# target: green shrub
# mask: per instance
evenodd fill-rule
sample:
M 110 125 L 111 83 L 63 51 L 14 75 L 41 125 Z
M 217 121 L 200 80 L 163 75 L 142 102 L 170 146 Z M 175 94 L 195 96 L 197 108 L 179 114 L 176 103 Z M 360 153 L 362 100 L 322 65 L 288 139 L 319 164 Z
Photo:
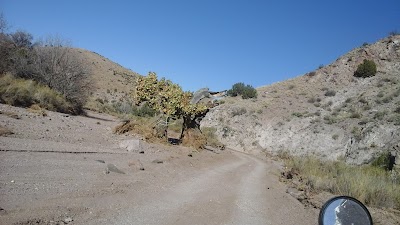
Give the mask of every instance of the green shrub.
M 157 113 L 157 111 L 155 110 L 146 103 L 147 104 L 145 104 L 141 107 L 136 109 L 133 113 L 134 115 L 144 117 L 151 117 L 156 115 Z
M 395 114 L 396 113 L 399 113 L 400 115 L 400 106 L 394 109 Z
M 392 116 L 388 118 L 388 122 L 392 122 L 395 124 L 393 125 L 400 126 L 400 114 L 395 114 L 393 115 Z
M 364 59 L 363 63 L 358 66 L 357 69 L 354 74 L 355 77 L 363 77 L 363 78 L 375 76 L 375 75 L 377 72 L 377 68 L 375 62 L 371 60 L 368 60 Z
M 325 92 L 325 96 L 335 96 L 336 95 L 336 91 L 332 90 L 328 90 Z
M 391 153 L 388 151 L 386 151 L 382 153 L 376 158 L 372 161 L 371 165 L 377 167 L 381 168 L 385 170 L 391 170 L 393 167 L 393 163 L 391 159 Z
M 391 96 L 387 96 L 381 100 L 383 101 L 381 102 L 387 103 L 391 102 L 393 99 L 393 97 Z
M 148 103 L 146 103 L 139 107 L 135 106 L 132 102 L 126 101 L 122 101 L 124 102 L 116 102 L 111 105 L 111 109 L 114 113 L 121 114 L 130 114 L 135 116 L 144 117 L 152 117 L 156 115 L 157 111 L 150 107 Z
M 350 118 L 360 118 L 363 116 L 358 112 L 352 112 L 350 116 Z
M 234 97 L 239 95 L 244 99 L 252 98 L 256 98 L 257 96 L 257 92 L 255 88 L 250 85 L 246 85 L 243 83 L 237 83 L 232 86 L 232 89 L 228 90 L 227 94 L 230 96 Z
M 325 117 L 323 118 L 326 124 L 332 124 L 337 123 L 337 119 L 333 116 L 325 115 L 327 116 L 323 116 Z
M 299 112 L 293 112 L 292 115 L 296 117 L 300 117 L 299 118 L 303 116 L 303 113 Z
M 378 93 L 377 96 L 378 98 L 382 98 L 384 95 L 384 93 L 382 91 Z
M 381 112 L 376 112 L 374 116 L 373 117 L 374 119 L 381 120 L 384 118 L 387 113 L 387 111 L 379 111 Z

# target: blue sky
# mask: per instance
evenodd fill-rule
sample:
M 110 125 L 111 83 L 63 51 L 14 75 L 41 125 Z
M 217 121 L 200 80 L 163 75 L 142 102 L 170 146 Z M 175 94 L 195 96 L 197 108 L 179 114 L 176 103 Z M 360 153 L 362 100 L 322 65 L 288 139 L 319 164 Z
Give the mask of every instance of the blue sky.
M 392 31 L 400 31 L 400 0 L 373 1 L 369 0 L 337 0 L 333 1 L 315 0 L 292 1 L 222 0 L 178 0 L 86 1 L 81 0 L 49 1 L 40 0 L 30 1 L 0 0 L 0 8 L 13 30 L 22 29 L 31 33 L 37 38 L 56 34 L 71 41 L 73 46 L 87 49 L 98 53 L 134 71 L 144 75 L 152 71 L 179 84 L 186 90 L 194 91 L 202 87 L 208 87 L 213 90 L 229 89 L 234 83 L 241 82 L 258 87 L 297 76 L 313 70 L 322 64 L 329 64 L 342 55 L 366 42 L 372 43 L 386 36 Z

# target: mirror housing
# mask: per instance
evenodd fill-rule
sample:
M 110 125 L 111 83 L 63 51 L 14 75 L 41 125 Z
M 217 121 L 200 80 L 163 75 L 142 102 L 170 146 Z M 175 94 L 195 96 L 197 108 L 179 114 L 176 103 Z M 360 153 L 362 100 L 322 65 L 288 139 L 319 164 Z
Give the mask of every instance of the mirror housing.
M 339 196 L 331 199 L 324 204 L 320 212 L 319 217 L 319 225 L 373 225 L 372 218 L 368 210 L 361 202 L 354 198 L 347 196 Z

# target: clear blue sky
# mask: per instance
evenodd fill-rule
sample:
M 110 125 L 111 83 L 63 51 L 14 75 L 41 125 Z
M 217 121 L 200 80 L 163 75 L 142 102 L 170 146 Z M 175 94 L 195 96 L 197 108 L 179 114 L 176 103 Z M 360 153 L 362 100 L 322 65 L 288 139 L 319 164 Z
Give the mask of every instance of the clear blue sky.
M 39 0 L 31 1 L 0 0 L 0 10 L 12 26 L 12 30 L 22 29 L 31 33 L 36 37 L 57 34 L 71 41 L 73 46 L 87 49 L 98 53 L 134 71 L 144 75 L 152 71 L 179 84 L 186 90 L 194 91 L 202 87 L 208 87 L 213 90 L 229 89 L 235 82 L 242 82 L 258 87 L 300 75 L 313 70 L 322 64 L 329 64 L 341 55 L 366 42 L 372 43 L 386 36 L 392 31 L 400 31 L 400 0 L 330 0 L 276 1 L 258 0 L 173 0 L 91 1 L 78 0 L 50 1 Z

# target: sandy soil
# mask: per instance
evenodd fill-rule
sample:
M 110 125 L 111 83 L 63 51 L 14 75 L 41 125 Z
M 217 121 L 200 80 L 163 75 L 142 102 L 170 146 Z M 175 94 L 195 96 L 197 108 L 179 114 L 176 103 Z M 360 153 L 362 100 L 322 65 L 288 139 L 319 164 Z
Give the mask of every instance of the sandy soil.
M 286 193 L 286 187 L 278 181 L 279 164 L 268 159 L 248 155 L 229 150 L 217 154 L 207 151 L 196 152 L 191 149 L 178 146 L 167 146 L 142 142 L 141 147 L 143 154 L 119 148 L 121 141 L 136 138 L 131 136 L 115 135 L 111 130 L 119 123 L 118 119 L 105 115 L 89 112 L 87 117 L 48 112 L 46 116 L 36 112 L 0 104 L 0 127 L 13 131 L 0 138 L 0 224 L 275 224 L 317 224 L 318 211 L 313 208 L 305 207 L 293 197 Z

